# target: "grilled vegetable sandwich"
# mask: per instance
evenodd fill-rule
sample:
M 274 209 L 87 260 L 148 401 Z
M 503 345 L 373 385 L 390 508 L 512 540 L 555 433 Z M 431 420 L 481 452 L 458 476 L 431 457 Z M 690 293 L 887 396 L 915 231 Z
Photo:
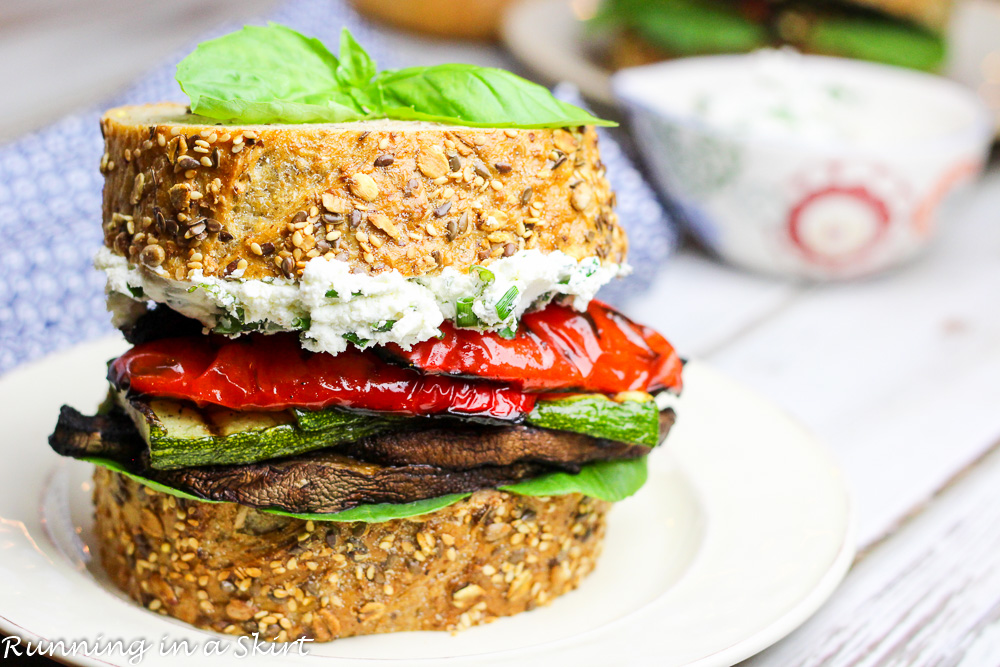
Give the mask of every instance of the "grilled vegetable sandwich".
M 411 630 L 454 630 L 535 608 L 576 587 L 596 565 L 609 506 L 639 490 L 646 478 L 646 456 L 663 440 L 675 419 L 670 400 L 681 390 L 682 363 L 666 339 L 593 298 L 599 287 L 626 271 L 626 242 L 600 158 L 594 126 L 605 122 L 504 71 L 461 65 L 379 71 L 346 30 L 337 57 L 315 40 L 273 24 L 244 30 L 201 45 L 178 66 L 178 79 L 191 105 L 163 104 L 112 109 L 103 117 L 104 245 L 95 262 L 106 275 L 109 311 L 133 347 L 108 364 L 109 394 L 94 417 L 64 406 L 50 444 L 58 453 L 96 464 L 94 496 L 99 557 L 114 583 L 147 608 L 217 632 L 285 641 Z
M 939 70 L 945 64 L 945 30 L 951 7 L 950 0 L 603 0 L 599 11 L 592 21 L 595 27 L 617 33 L 610 50 L 611 62 L 619 68 L 645 64 L 669 58 L 722 53 L 740 53 L 773 46 L 788 45 L 806 53 L 861 59 L 929 71 Z

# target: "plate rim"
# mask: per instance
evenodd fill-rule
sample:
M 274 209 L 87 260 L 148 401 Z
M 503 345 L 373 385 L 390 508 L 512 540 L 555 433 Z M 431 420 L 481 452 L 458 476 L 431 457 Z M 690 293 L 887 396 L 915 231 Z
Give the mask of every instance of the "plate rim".
M 684 665 L 683 667 L 730 667 L 756 655 L 788 636 L 811 618 L 830 598 L 853 567 L 857 554 L 858 508 L 841 468 L 833 456 L 832 451 L 799 420 L 759 393 L 699 360 L 691 360 L 687 364 L 696 364 L 701 372 L 712 376 L 714 382 L 730 385 L 768 405 L 788 423 L 796 428 L 802 437 L 800 446 L 809 446 L 813 452 L 826 458 L 840 476 L 841 500 L 845 503 L 846 520 L 837 551 L 827 567 L 808 592 L 768 625 L 757 632 L 726 647 Z M 686 470 L 681 471 L 693 482 L 694 477 Z
M 858 551 L 856 541 L 858 521 L 856 505 L 851 495 L 847 494 L 847 524 L 839 550 L 830 565 L 811 590 L 794 606 L 785 611 L 779 618 L 753 635 L 716 652 L 688 664 L 683 667 L 729 667 L 757 655 L 788 636 L 809 620 L 830 598 L 851 570 Z

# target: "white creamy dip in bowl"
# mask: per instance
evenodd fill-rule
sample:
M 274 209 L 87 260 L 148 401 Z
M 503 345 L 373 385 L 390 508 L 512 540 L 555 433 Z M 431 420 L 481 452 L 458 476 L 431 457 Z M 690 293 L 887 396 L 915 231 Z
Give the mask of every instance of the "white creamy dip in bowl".
M 678 214 L 699 240 L 727 261 L 756 271 L 815 280 L 842 279 L 872 274 L 909 259 L 926 247 L 953 196 L 981 173 L 994 132 L 988 109 L 972 91 L 941 77 L 862 61 L 802 55 L 784 50 L 741 55 L 687 58 L 621 71 L 612 79 L 615 93 L 629 111 L 640 149 L 660 189 L 676 206 Z

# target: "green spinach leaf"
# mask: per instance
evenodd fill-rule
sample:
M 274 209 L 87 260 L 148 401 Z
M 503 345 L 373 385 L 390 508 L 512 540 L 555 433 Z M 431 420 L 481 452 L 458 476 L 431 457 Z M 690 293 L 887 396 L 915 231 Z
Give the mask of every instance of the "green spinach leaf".
M 648 476 L 647 457 L 643 456 L 639 458 L 597 462 L 586 465 L 576 475 L 564 472 L 555 472 L 512 485 L 500 487 L 501 490 L 529 496 L 547 496 L 562 495 L 575 492 L 610 502 L 618 502 L 632 495 L 644 485 Z

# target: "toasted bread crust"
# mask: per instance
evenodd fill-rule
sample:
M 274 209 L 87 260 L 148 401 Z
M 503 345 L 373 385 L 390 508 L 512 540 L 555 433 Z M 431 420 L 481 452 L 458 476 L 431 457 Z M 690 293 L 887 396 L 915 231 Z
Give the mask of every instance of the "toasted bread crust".
M 320 642 L 355 635 L 418 630 L 457 630 L 531 609 L 575 588 L 593 568 L 602 546 L 608 503 L 574 494 L 543 499 L 482 490 L 464 501 L 425 516 L 377 524 L 312 522 L 271 515 L 229 503 L 212 504 L 180 499 L 151 490 L 126 477 L 99 467 L 95 475 L 96 533 L 102 563 L 116 585 L 145 607 L 203 628 L 240 636 L 259 631 L 262 638 L 288 642 L 304 636 Z
M 445 265 L 463 269 L 527 248 L 562 251 L 578 259 L 594 255 L 615 263 L 623 262 L 627 241 L 613 211 L 614 196 L 605 177 L 593 128 L 514 130 L 462 128 L 431 124 L 382 121 L 335 124 L 251 126 L 218 126 L 185 114 L 180 104 L 112 108 L 101 121 L 106 150 L 101 165 L 105 178 L 103 206 L 105 245 L 134 262 L 182 279 L 193 269 L 222 278 L 234 272 L 246 279 L 274 276 L 297 277 L 311 257 L 329 254 L 372 274 L 393 268 L 406 276 L 420 276 Z

